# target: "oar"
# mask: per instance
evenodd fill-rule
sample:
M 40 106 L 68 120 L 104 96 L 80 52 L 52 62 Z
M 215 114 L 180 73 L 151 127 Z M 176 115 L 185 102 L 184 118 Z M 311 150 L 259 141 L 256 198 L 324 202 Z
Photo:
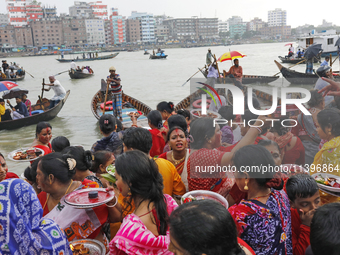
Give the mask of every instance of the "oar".
M 69 72 L 69 70 L 68 70 L 61 72 L 54 75 L 52 76 L 56 76 L 66 72 Z
M 34 77 L 34 76 L 25 70 L 25 73 L 28 73 L 33 79 Z
M 182 86 L 183 86 L 188 82 L 189 82 L 192 77 L 194 76 L 204 68 L 205 68 L 205 66 L 203 67 L 193 74 Z
M 108 80 L 107 85 L 105 97 L 103 110 L 103 114 L 105 114 L 105 110 L 107 99 L 108 91 L 110 82 Z
M 287 68 L 289 69 L 307 60 L 305 59 L 301 61 Z M 281 73 L 282 72 L 279 72 L 273 75 L 274 76 L 275 76 Z
M 40 98 L 38 95 L 41 105 L 42 109 L 44 110 L 44 106 L 42 101 L 44 90 L 45 82 L 43 77 L 43 81 L 42 85 L 43 87 L 42 88 L 42 92 Z
M 330 66 L 332 66 L 336 60 L 337 60 L 339 56 L 337 56 L 331 64 Z

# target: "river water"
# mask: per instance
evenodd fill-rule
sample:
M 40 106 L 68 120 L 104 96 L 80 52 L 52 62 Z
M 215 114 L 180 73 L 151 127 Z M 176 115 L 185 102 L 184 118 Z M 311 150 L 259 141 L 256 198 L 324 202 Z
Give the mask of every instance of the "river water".
M 56 77 L 66 90 L 71 90 L 69 98 L 61 111 L 56 118 L 51 121 L 53 138 L 60 135 L 67 137 L 72 145 L 82 145 L 86 149 L 90 149 L 93 143 L 101 137 L 98 126 L 97 120 L 93 115 L 90 108 L 90 103 L 93 96 L 100 88 L 100 80 L 108 75 L 109 66 L 115 66 L 121 77 L 124 92 L 155 109 L 158 102 L 163 101 L 171 101 L 175 104 L 190 94 L 190 82 L 182 87 L 183 83 L 200 68 L 204 66 L 208 46 L 198 48 L 186 48 L 168 49 L 164 52 L 169 56 L 166 60 L 150 60 L 148 55 L 143 55 L 143 51 L 133 52 L 121 52 L 115 59 L 86 62 L 78 62 L 79 65 L 90 65 L 95 74 L 92 78 L 80 80 L 71 80 L 66 72 Z M 229 50 L 237 50 L 248 56 L 240 60 L 240 64 L 243 68 L 243 73 L 251 75 L 275 75 L 279 70 L 273 61 L 286 54 L 287 50 L 283 43 L 271 43 L 269 44 L 253 44 L 209 47 L 217 58 Z M 25 80 L 18 82 L 19 87 L 29 90 L 28 98 L 35 104 L 41 92 L 43 78 L 48 82 L 48 76 L 56 74 L 69 69 L 70 63 L 60 63 L 55 60 L 55 56 L 8 58 L 7 62 L 16 62 L 23 66 L 25 70 L 35 77 L 31 78 L 26 72 Z M 0 152 L 7 156 L 9 152 L 19 148 L 30 147 L 35 137 L 35 125 L 13 130 L 0 130 Z M 20 175 L 28 165 L 28 163 L 16 162 L 7 159 L 9 170 Z M 261 88 L 270 91 L 270 86 L 290 86 L 284 79 L 279 79 L 274 83 Z M 227 61 L 219 64 L 220 71 L 224 69 L 229 70 L 232 61 Z M 292 69 L 302 72 L 305 70 L 305 65 L 298 65 Z M 50 98 L 54 95 L 52 90 L 44 93 L 44 97 Z M 334 70 L 339 70 L 339 62 L 335 61 Z M 203 78 L 202 74 L 198 73 L 194 78 Z M 14 98 L 11 104 L 15 105 Z M 319 65 L 314 65 L 315 70 Z

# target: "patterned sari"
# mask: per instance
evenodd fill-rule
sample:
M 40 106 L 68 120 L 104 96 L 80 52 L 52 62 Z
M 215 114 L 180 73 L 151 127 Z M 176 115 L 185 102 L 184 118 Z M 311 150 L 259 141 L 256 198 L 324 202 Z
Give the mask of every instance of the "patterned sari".
M 274 254 L 279 255 L 292 255 L 292 243 L 291 222 L 290 207 L 288 198 L 283 190 L 279 191 L 273 189 L 265 205 L 257 200 L 243 200 L 237 205 L 230 207 L 229 211 L 234 219 L 238 229 L 239 237 L 243 240 L 253 249 L 256 254 L 266 255 L 270 255 Z
M 35 192 L 31 186 L 25 181 L 18 179 L 11 179 L 0 182 L 0 254 L 7 255 L 12 254 L 16 255 L 23 254 L 42 254 L 65 255 L 72 255 L 67 238 L 64 233 L 54 221 L 42 218 L 43 211 Z
M 124 218 L 121 226 L 119 230 L 116 235 L 110 243 L 110 254 L 113 255 L 133 254 L 134 255 L 144 255 L 146 254 L 151 255 L 162 254 L 169 255 L 174 254 L 167 250 L 170 242 L 170 233 L 168 229 L 166 235 L 162 235 L 156 236 L 150 231 L 146 227 L 138 216 L 133 213 L 128 215 Z M 174 199 L 172 199 L 169 195 L 165 194 L 167 205 L 167 210 L 169 215 L 178 206 Z

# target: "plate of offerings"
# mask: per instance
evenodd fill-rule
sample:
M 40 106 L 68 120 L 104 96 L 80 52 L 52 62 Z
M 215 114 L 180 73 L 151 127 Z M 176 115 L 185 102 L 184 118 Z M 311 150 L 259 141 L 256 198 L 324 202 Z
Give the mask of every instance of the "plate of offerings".
M 94 239 L 78 239 L 80 240 L 75 240 L 70 242 L 70 247 L 74 255 L 86 255 L 105 255 L 106 253 L 106 249 L 104 245 L 99 241 Z
M 340 191 L 340 177 L 338 176 L 326 173 L 316 173 L 312 175 L 312 176 L 318 184 L 319 188 L 320 188 L 327 191 L 339 193 Z
M 8 154 L 8 158 L 13 161 L 22 162 L 29 162 L 35 160 L 39 157 L 40 157 L 44 155 L 44 151 L 42 149 L 33 147 L 32 148 L 22 149 L 18 149 L 13 151 Z
M 115 195 L 114 191 L 108 191 L 104 188 L 88 188 L 84 189 L 76 190 L 72 192 L 65 196 L 64 200 L 67 204 L 77 208 L 91 208 L 99 206 L 104 204 L 112 200 L 115 196 Z
M 219 194 L 215 192 L 204 190 L 194 190 L 196 191 L 192 191 L 185 193 L 182 197 L 181 202 L 182 204 L 197 200 L 209 199 L 214 200 L 220 203 L 225 207 L 228 208 L 229 205 L 227 200 L 222 196 Z
M 219 120 L 221 117 L 221 115 L 216 112 L 211 111 L 207 110 L 206 113 L 207 114 L 202 114 L 201 110 L 194 109 L 196 110 L 191 110 L 191 113 L 194 118 L 198 118 L 209 117 L 214 119 L 218 118 Z

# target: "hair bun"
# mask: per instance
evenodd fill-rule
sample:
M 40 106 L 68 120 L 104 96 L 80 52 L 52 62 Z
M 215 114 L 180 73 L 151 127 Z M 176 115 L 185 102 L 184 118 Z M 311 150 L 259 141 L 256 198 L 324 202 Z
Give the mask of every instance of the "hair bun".
M 171 102 L 168 103 L 168 104 L 172 111 L 174 108 L 174 104 Z
M 67 160 L 68 166 L 70 171 L 74 170 L 76 166 L 76 160 L 72 158 L 67 158 Z

